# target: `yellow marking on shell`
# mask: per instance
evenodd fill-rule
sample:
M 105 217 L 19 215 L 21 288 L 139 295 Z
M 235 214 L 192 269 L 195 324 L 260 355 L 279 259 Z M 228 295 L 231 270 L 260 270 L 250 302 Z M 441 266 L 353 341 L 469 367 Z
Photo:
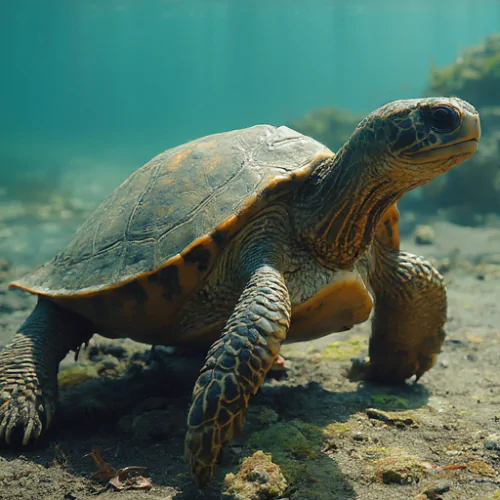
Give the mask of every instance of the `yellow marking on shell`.
M 183 166 L 184 162 L 187 157 L 193 150 L 193 148 L 185 148 L 174 156 L 169 162 L 169 171 L 172 172 L 176 170 L 180 167 Z
M 170 186 L 174 185 L 177 181 L 176 177 L 171 175 L 165 175 L 160 178 L 160 179 L 156 181 L 160 186 Z
M 295 341 L 310 340 L 332 332 L 341 331 L 352 326 L 363 322 L 368 319 L 373 307 L 373 300 L 362 282 L 355 279 L 346 279 L 346 280 L 334 283 L 324 287 L 312 297 L 292 309 L 292 317 L 291 326 L 287 336 L 287 340 Z

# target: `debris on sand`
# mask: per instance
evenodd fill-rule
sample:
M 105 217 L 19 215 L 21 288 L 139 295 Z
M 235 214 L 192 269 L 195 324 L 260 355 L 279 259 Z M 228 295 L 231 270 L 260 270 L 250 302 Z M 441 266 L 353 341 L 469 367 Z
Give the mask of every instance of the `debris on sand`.
M 418 428 L 419 424 L 413 415 L 413 413 L 408 411 L 400 412 L 388 412 L 372 408 L 368 408 L 366 411 L 367 416 L 372 420 L 380 422 L 387 425 L 393 426 L 399 428 Z
M 232 473 L 227 474 L 225 478 L 225 495 L 230 495 L 237 500 L 256 500 L 276 498 L 282 496 L 287 487 L 287 482 L 283 475 L 279 466 L 272 462 L 272 457 L 259 450 L 249 457 L 244 460 L 239 471 L 236 475 Z
M 96 481 L 102 483 L 106 483 L 106 488 L 111 487 L 117 491 L 130 490 L 149 490 L 153 487 L 150 479 L 142 476 L 146 469 L 145 467 L 131 466 L 122 468 L 117 471 L 105 462 L 101 457 L 98 449 L 93 449 L 91 455 L 94 460 L 100 467 L 97 471 L 93 473 L 91 478 Z

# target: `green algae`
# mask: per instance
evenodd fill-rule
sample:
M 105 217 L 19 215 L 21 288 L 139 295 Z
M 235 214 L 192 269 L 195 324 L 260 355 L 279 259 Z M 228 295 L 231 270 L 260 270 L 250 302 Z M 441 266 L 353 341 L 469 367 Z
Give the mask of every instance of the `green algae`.
M 387 410 L 408 409 L 410 406 L 410 402 L 405 398 L 400 396 L 388 394 L 379 394 L 377 395 L 372 395 L 371 397 L 373 402 L 375 406 L 379 407 L 383 407 L 383 409 Z
M 328 359 L 342 361 L 347 361 L 359 356 L 368 349 L 368 339 L 364 338 L 355 337 L 345 340 L 332 342 L 325 348 L 320 351 L 321 358 Z
M 332 492 L 346 487 L 343 477 L 333 459 L 323 452 L 328 438 L 333 433 L 331 426 L 328 431 L 317 426 L 298 420 L 293 420 L 288 422 L 281 422 L 273 423 L 260 430 L 253 432 L 247 443 L 251 450 L 264 450 L 271 453 L 273 462 L 279 465 L 281 471 L 289 486 L 289 490 L 296 492 L 290 497 L 307 500 L 331 498 Z M 344 424 L 337 424 L 340 431 L 345 432 Z
M 260 431 L 254 432 L 249 441 L 249 445 L 255 448 L 261 448 L 272 453 L 284 453 L 288 454 L 292 457 L 302 459 L 307 459 L 315 457 L 321 448 L 324 440 L 324 434 L 320 428 L 297 420 L 287 423 L 276 423 L 271 425 Z
M 338 422 L 329 424 L 324 428 L 324 432 L 325 432 L 327 436 L 332 437 L 340 436 L 345 434 L 351 431 L 351 426 L 347 423 L 336 423 Z

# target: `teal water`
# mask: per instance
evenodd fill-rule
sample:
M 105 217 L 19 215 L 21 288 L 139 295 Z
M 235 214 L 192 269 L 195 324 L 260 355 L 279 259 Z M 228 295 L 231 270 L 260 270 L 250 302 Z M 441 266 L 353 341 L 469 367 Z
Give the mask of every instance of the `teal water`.
M 500 30 L 500 2 L 482 0 L 424 1 L 248 0 L 7 0 L 0 2 L 0 185 L 24 172 L 39 168 L 45 171 L 75 169 L 106 162 L 128 172 L 166 148 L 205 134 L 266 122 L 277 125 L 297 119 L 311 108 L 334 105 L 366 113 L 387 100 L 422 95 L 431 63 L 442 65 L 452 62 L 463 48 L 481 42 L 487 34 Z M 116 170 L 103 168 L 100 175 L 115 177 Z

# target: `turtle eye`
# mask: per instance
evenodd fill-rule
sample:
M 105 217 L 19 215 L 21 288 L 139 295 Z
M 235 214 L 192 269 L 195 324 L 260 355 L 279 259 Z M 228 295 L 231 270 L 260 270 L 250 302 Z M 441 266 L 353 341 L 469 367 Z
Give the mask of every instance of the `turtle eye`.
M 435 107 L 420 108 L 420 113 L 423 119 L 434 131 L 442 133 L 449 133 L 457 129 L 460 124 L 460 117 L 458 113 L 454 108 L 447 106 L 439 106 Z

